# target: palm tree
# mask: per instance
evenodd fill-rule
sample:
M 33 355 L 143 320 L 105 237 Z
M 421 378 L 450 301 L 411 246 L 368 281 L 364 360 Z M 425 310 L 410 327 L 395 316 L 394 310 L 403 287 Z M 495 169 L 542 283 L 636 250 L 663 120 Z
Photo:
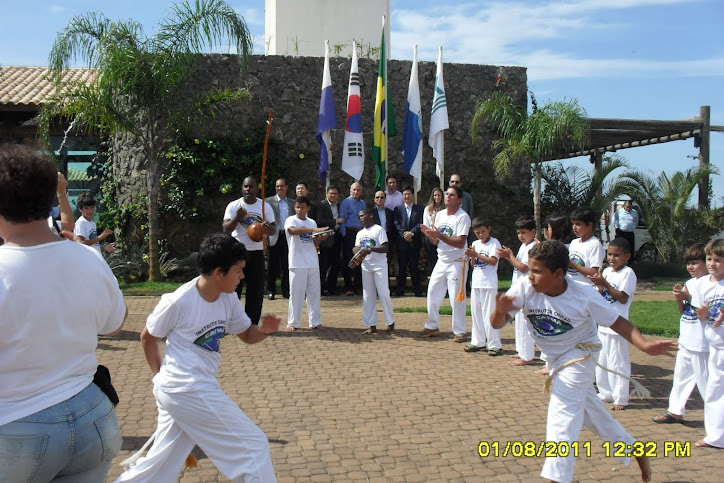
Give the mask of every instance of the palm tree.
M 628 167 L 627 162 L 622 158 L 605 156 L 599 171 L 591 173 L 580 167 L 573 165 L 565 166 L 560 162 L 548 164 L 542 170 L 542 179 L 545 184 L 542 195 L 542 211 L 546 212 L 559 211 L 572 212 L 576 207 L 587 206 L 597 213 L 603 213 L 611 202 L 616 200 L 621 193 L 621 189 L 616 180 L 608 180 L 609 176 L 619 168 Z
M 575 99 L 550 102 L 539 109 L 535 99 L 531 92 L 532 112 L 529 114 L 526 108 L 516 105 L 510 96 L 496 91 L 493 96 L 478 103 L 471 127 L 473 144 L 476 140 L 476 134 L 481 122 L 488 120 L 501 137 L 492 144 L 498 152 L 494 158 L 494 167 L 497 175 L 506 177 L 511 171 L 513 166 L 533 163 L 534 179 L 534 212 L 538 233 L 541 234 L 541 163 L 569 152 L 582 149 L 588 138 L 589 129 L 585 111 Z
M 186 93 L 179 95 L 179 89 L 200 59 L 199 52 L 205 48 L 213 49 L 221 44 L 235 47 L 242 67 L 252 52 L 252 37 L 243 18 L 222 0 L 197 0 L 193 3 L 186 2 L 173 6 L 168 17 L 160 22 L 157 33 L 149 37 L 144 35 L 142 25 L 132 20 L 112 22 L 101 14 L 91 13 L 74 17 L 56 39 L 49 56 L 50 72 L 60 94 L 50 98 L 40 120 L 45 126 L 56 116 L 81 122 L 87 129 L 110 135 L 130 134 L 143 147 L 148 195 L 149 280 L 160 280 L 158 212 L 161 161 L 158 154 L 165 141 L 167 129 L 178 126 L 192 114 L 199 114 L 220 105 L 247 97 L 248 93 L 240 89 L 222 89 L 194 97 Z M 62 73 L 77 59 L 84 61 L 97 74 L 88 85 L 61 85 Z
M 707 165 L 688 169 L 683 172 L 676 172 L 670 176 L 663 172 L 657 176 L 640 170 L 625 173 L 617 180 L 617 190 L 628 194 L 637 201 L 645 217 L 653 242 L 663 261 L 672 262 L 680 260 L 683 249 L 697 242 L 705 240 L 721 230 L 721 213 L 716 215 L 708 210 L 698 210 L 689 206 L 693 190 L 698 187 L 699 181 L 708 175 L 718 173 L 716 167 Z

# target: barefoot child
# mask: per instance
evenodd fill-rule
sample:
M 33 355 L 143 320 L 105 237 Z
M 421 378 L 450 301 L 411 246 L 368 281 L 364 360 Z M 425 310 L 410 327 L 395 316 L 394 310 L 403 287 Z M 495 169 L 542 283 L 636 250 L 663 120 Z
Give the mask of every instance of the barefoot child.
M 551 370 L 549 378 L 551 389 L 547 420 L 546 441 L 572 443 L 578 441 L 583 424 L 607 442 L 630 445 L 635 441 L 610 414 L 596 394 L 593 385 L 595 365 L 591 353 L 600 347 L 595 324 L 611 327 L 615 331 L 639 349 L 651 355 L 664 355 L 677 348 L 674 340 L 648 341 L 590 286 L 573 282 L 565 275 L 569 264 L 568 251 L 562 243 L 555 241 L 545 241 L 530 249 L 528 279 L 513 285 L 505 295 L 496 296 L 496 306 L 490 321 L 494 328 L 502 328 L 516 312 L 522 311 L 537 344 L 545 354 Z M 558 482 L 571 482 L 574 473 L 575 459 L 571 451 L 567 457 L 546 457 L 541 474 L 543 478 Z M 648 457 L 637 457 L 643 481 L 649 481 L 652 476 Z
M 328 227 L 318 228 L 316 222 L 307 215 L 311 208 L 310 200 L 305 196 L 298 196 L 295 201 L 295 215 L 287 218 L 284 224 L 285 234 L 287 238 L 290 293 L 288 309 L 287 331 L 296 331 L 300 326 L 303 303 L 306 299 L 310 329 L 316 329 L 321 327 L 321 286 L 319 270 L 319 261 L 316 248 L 321 241 L 327 237 L 312 238 L 311 234 L 326 231 Z
M 705 244 L 700 242 L 693 245 L 687 249 L 684 255 L 687 270 L 692 278 L 686 282 L 684 287 L 677 283 L 673 288 L 673 293 L 681 316 L 680 321 L 679 349 L 677 353 L 671 393 L 670 393 L 668 410 L 660 415 L 652 418 L 653 422 L 660 424 L 682 423 L 685 413 L 685 405 L 696 385 L 702 398 L 705 394 L 708 369 L 709 345 L 704 332 L 704 324 L 699 322 L 695 308 L 690 304 L 692 288 L 698 278 L 707 275 L 705 248 Z
M 115 481 L 176 481 L 183 464 L 194 446 L 198 445 L 223 474 L 234 481 L 275 481 L 267 437 L 220 388 L 216 376 L 221 358 L 219 347 L 221 338 L 232 333 L 247 344 L 258 343 L 278 330 L 280 319 L 270 314 L 261 317 L 261 325 L 253 325 L 235 291 L 242 278 L 247 255 L 246 247 L 231 236 L 219 233 L 208 236 L 202 243 L 197 256 L 198 277 L 180 287 L 173 293 L 164 295 L 148 319 L 141 336 L 141 341 L 147 361 L 153 373 L 154 393 L 158 409 L 157 429 L 152 437 L 154 442 L 146 457 L 126 464 L 130 467 Z M 166 337 L 165 356 L 161 356 L 160 341 Z
M 705 335 L 710 347 L 710 353 L 708 361 L 708 375 L 704 399 L 704 423 L 706 436 L 694 444 L 698 447 L 709 447 L 724 448 L 724 323 L 724 256 L 724 239 L 720 238 L 710 241 L 705 247 L 707 271 L 709 275 L 698 279 L 693 288 L 691 303 L 696 308 L 698 318 L 705 326 Z
M 516 220 L 515 225 L 517 236 L 521 244 L 516 257 L 514 257 L 511 249 L 503 245 L 497 252 L 498 258 L 508 260 L 513 267 L 512 286 L 519 280 L 525 278 L 528 271 L 528 256 L 529 250 L 538 242 L 535 238 L 536 232 L 536 224 L 533 218 L 526 216 L 522 216 Z M 520 313 L 515 315 L 515 343 L 517 355 L 511 356 L 516 359 L 508 364 L 512 366 L 521 366 L 533 364 L 533 360 L 535 353 L 533 338 L 528 332 L 524 316 Z
M 494 307 L 498 284 L 497 268 L 498 264 L 497 251 L 501 246 L 498 240 L 490 235 L 492 227 L 488 221 L 481 217 L 476 217 L 472 222 L 473 231 L 479 240 L 474 241 L 470 247 L 465 250 L 465 256 L 470 258 L 472 269 L 471 314 L 472 318 L 471 343 L 464 348 L 465 352 L 476 352 L 487 348 L 489 356 L 498 356 L 502 354 L 502 344 L 499 330 L 491 328 L 490 321 L 490 315 Z
M 628 342 L 609 327 L 599 326 L 598 333 L 602 347 L 598 355 L 598 363 L 601 365 L 596 367 L 596 383 L 600 398 L 607 403 L 613 403 L 612 410 L 624 410 L 628 404 L 629 396 L 629 380 L 631 369 Z M 626 265 L 631 256 L 630 245 L 625 238 L 616 238 L 609 243 L 607 254 L 607 259 L 610 266 L 604 270 L 602 275 L 595 274 L 588 277 L 597 288 L 604 298 L 618 313 L 622 318 L 629 319 L 629 309 L 632 302 L 637 282 L 636 273 Z M 621 374 L 619 375 L 603 369 L 599 366 L 601 366 Z

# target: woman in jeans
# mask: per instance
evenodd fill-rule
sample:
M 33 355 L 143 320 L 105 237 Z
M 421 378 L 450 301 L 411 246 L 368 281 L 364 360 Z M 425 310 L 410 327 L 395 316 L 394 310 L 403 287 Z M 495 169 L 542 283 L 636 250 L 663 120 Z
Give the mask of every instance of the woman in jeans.
M 0 236 L 6 243 L 0 247 L 0 432 L 0 481 L 14 482 L 63 480 L 77 482 L 103 482 L 112 461 L 119 451 L 122 441 L 113 405 L 105 394 L 92 382 L 97 368 L 96 352 L 98 334 L 113 335 L 120 331 L 127 312 L 118 284 L 106 262 L 91 248 L 59 237 L 50 230 L 46 219 L 56 195 L 58 177 L 54 163 L 29 147 L 7 144 L 0 146 Z

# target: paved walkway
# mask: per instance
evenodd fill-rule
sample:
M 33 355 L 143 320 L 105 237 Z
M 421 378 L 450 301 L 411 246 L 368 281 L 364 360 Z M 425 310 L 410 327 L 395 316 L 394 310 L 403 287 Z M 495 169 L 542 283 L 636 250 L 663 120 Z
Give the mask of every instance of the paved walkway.
M 280 333 L 252 347 L 230 337 L 222 341 L 223 363 L 218 377 L 224 390 L 268 436 L 279 482 L 308 481 L 412 482 L 425 481 L 542 481 L 538 475 L 544 458 L 501 456 L 507 443 L 544 440 L 547 398 L 540 392 L 545 378 L 533 373 L 539 366 L 509 367 L 514 335 L 510 325 L 503 330 L 505 356 L 493 358 L 483 353 L 468 354 L 450 338 L 450 317 L 442 316 L 442 337 L 420 340 L 413 336 L 424 324 L 425 314 L 396 314 L 397 335 L 361 335 L 361 297 L 324 298 L 322 306 L 325 329 Z M 656 425 L 649 420 L 665 408 L 672 380 L 673 358 L 651 357 L 631 349 L 633 372 L 652 392 L 652 399 L 633 401 L 627 410 L 614 414 L 633 436 L 655 447 L 658 457 L 652 460 L 653 481 L 692 482 L 723 481 L 724 455 L 720 450 L 695 448 L 693 442 L 703 437 L 703 405 L 696 390 L 685 425 Z M 158 297 L 129 297 L 129 317 L 120 336 L 101 340 L 98 351 L 99 361 L 109 367 L 121 399 L 117 411 L 124 438 L 124 446 L 109 475 L 110 482 L 122 472 L 117 463 L 139 448 L 155 430 L 156 411 L 148 370 L 138 338 L 146 318 L 158 301 Z M 640 481 L 636 465 L 625 467 L 606 456 L 599 439 L 584 429 L 580 441 L 590 441 L 591 455 L 578 458 L 575 476 L 580 481 Z M 183 473 L 182 482 L 227 481 L 197 448 L 200 466 Z M 264 310 L 286 318 L 286 300 L 264 302 Z M 479 443 L 498 445 L 500 456 L 479 457 Z M 393 298 L 393 305 L 423 306 L 424 298 Z M 689 456 L 665 455 L 665 443 L 688 449 Z

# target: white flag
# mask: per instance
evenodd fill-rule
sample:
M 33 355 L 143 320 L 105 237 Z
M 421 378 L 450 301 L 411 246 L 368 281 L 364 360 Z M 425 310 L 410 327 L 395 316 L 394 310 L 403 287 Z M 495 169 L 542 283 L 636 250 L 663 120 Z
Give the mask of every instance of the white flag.
M 414 183 L 414 189 L 416 193 L 420 191 L 421 187 L 422 143 L 422 119 L 418 77 L 417 54 L 417 45 L 415 45 L 407 98 L 407 107 L 402 142 L 403 164 L 403 169 L 413 177 Z
M 432 106 L 429 137 L 428 143 L 433 150 L 433 156 L 436 160 L 436 174 L 441 180 L 444 175 L 444 130 L 449 128 L 448 116 L 443 77 L 442 47 L 440 47 L 436 73 L 435 88 Z
M 353 50 L 348 92 L 347 112 L 344 141 L 342 163 L 342 170 L 348 174 L 358 182 L 361 177 L 364 166 L 364 152 L 361 113 L 361 106 L 356 42 L 353 42 Z

